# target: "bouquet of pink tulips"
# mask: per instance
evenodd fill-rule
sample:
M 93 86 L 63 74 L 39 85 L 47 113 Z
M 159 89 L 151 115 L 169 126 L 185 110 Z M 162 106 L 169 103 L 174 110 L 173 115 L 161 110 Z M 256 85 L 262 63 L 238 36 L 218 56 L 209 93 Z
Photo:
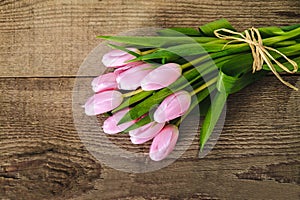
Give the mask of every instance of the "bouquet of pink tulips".
M 103 131 L 108 134 L 114 134 L 122 132 L 128 133 L 133 144 L 140 144 L 153 140 L 150 149 L 149 155 L 152 160 L 157 161 L 166 158 L 175 147 L 179 134 L 178 128 L 186 116 L 198 105 L 201 109 L 201 115 L 205 116 L 200 133 L 200 145 L 202 149 L 212 133 L 223 110 L 228 95 L 238 91 L 261 78 L 268 72 L 273 72 L 278 79 L 287 86 L 297 90 L 294 86 L 282 79 L 278 72 L 297 73 L 300 60 L 300 25 L 296 25 L 284 27 L 276 27 L 252 28 L 241 33 L 237 32 L 228 21 L 223 19 L 203 25 L 199 29 L 185 28 L 162 29 L 154 36 L 98 36 L 107 40 L 121 43 L 125 45 L 109 45 L 114 49 L 103 56 L 102 62 L 111 71 L 96 78 L 92 82 L 92 88 L 95 94 L 86 101 L 85 108 L 86 115 L 97 115 L 106 113 L 110 116 L 103 122 Z

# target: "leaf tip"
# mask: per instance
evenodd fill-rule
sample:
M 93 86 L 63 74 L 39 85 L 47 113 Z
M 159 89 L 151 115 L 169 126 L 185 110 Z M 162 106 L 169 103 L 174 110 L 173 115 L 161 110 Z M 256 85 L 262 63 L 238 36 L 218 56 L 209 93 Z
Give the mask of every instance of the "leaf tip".
M 111 38 L 111 36 L 96 36 L 96 38 L 107 39 Z
M 203 152 L 205 144 L 205 142 L 204 144 L 201 140 L 200 143 L 200 152 Z

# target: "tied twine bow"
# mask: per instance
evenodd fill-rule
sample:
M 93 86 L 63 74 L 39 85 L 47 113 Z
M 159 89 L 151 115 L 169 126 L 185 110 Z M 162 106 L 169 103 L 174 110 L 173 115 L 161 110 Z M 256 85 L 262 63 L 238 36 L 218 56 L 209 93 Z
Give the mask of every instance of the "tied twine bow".
M 253 74 L 257 71 L 261 70 L 264 63 L 264 61 L 273 73 L 282 83 L 291 88 L 297 91 L 298 91 L 298 88 L 283 80 L 282 78 L 276 70 L 272 62 L 273 61 L 283 70 L 288 73 L 294 74 L 293 73 L 297 72 L 298 68 L 298 66 L 296 62 L 290 59 L 282 53 L 279 51 L 273 48 L 266 46 L 263 45 L 263 41 L 259 31 L 258 29 L 252 27 L 248 30 L 245 30 L 245 36 L 241 33 L 222 28 L 214 31 L 215 36 L 221 39 L 228 40 L 233 40 L 224 45 L 224 47 L 228 44 L 234 42 L 244 42 L 248 43 L 251 49 L 253 57 Z M 269 51 L 273 51 L 279 54 L 280 55 L 290 63 L 294 68 L 292 71 L 290 70 L 281 63 L 274 58 L 269 52 Z M 233 36 L 225 35 L 218 32 L 223 32 L 239 36 Z

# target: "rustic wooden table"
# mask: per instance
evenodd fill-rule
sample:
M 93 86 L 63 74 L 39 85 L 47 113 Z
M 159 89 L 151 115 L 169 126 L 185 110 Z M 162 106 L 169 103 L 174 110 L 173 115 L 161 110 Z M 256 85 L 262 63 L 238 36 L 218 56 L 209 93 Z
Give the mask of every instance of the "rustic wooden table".
M 215 148 L 202 160 L 197 157 L 198 150 L 197 137 L 193 144 L 177 161 L 165 168 L 154 172 L 138 174 L 122 172 L 111 168 L 98 161 L 88 152 L 80 139 L 74 126 L 72 114 L 72 90 L 78 68 L 89 52 L 102 41 L 94 37 L 103 34 L 116 34 L 121 31 L 141 27 L 168 27 L 181 26 L 194 27 L 219 18 L 226 18 L 240 30 L 253 26 L 288 25 L 300 23 L 300 0 L 294 0 L 155 0 L 149 1 L 115 0 L 0 0 L 0 65 L 1 69 L 0 78 L 0 199 L 161 199 L 299 199 L 300 193 L 300 137 L 299 133 L 300 129 L 300 95 L 284 86 L 273 76 L 268 76 L 264 80 L 249 87 L 229 98 L 225 127 Z M 300 86 L 300 76 L 295 75 L 284 78 L 292 83 Z M 124 146 L 129 145 L 122 136 L 118 142 Z

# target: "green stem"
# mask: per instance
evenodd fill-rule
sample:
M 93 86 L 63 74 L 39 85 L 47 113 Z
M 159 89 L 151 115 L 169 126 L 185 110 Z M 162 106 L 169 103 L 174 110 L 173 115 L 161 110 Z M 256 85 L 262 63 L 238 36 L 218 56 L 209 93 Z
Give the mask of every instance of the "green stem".
M 191 97 L 192 96 L 207 88 L 213 84 L 217 82 L 218 78 L 219 77 L 216 77 L 212 79 L 199 87 L 195 90 L 190 93 Z
M 142 56 L 153 53 L 154 52 L 158 50 L 157 48 L 153 48 L 155 49 L 151 49 L 143 52 L 142 51 L 140 55 Z
M 202 63 L 200 63 L 202 64 L 183 73 L 181 77 L 175 82 L 171 85 L 169 87 L 173 89 L 177 88 L 185 82 L 187 81 L 191 83 L 192 83 L 200 79 L 207 74 L 215 70 L 216 70 L 222 66 L 224 62 L 226 62 L 231 59 L 237 56 L 239 56 L 239 54 L 234 54 L 236 55 L 230 55 L 218 58 L 217 58 L 213 61 L 208 57 L 207 57 L 202 61 L 206 61 Z
M 181 69 L 183 70 L 191 66 L 193 66 L 199 63 L 200 62 L 205 61 L 208 57 L 209 59 L 209 55 L 205 55 L 205 56 L 200 57 L 184 64 L 182 66 L 181 64 Z
M 263 39 L 263 44 L 267 46 L 271 45 L 275 43 L 277 43 L 281 41 L 287 40 L 298 36 L 300 35 L 300 27 L 295 29 L 294 29 L 288 32 L 286 32 L 286 34 L 278 36 L 271 37 L 269 38 Z
M 132 96 L 141 92 L 143 92 L 143 90 L 141 89 L 136 90 L 131 92 L 126 93 L 122 95 L 124 98 Z

